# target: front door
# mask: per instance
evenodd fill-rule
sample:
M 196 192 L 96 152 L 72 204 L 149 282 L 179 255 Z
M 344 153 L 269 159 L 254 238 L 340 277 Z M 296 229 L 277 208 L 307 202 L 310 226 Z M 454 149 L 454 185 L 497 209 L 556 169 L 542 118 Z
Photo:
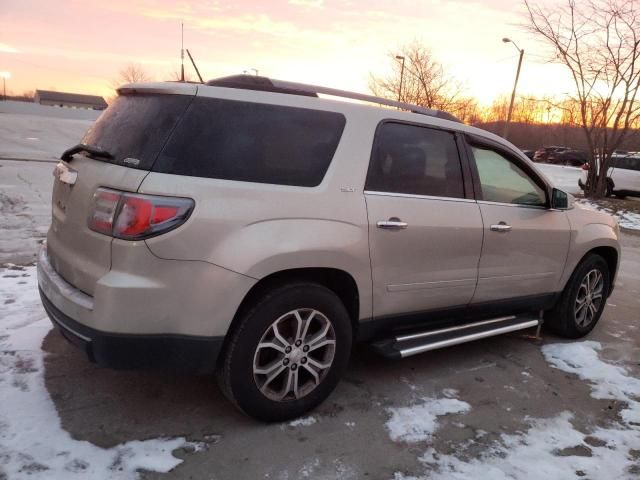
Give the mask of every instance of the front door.
M 484 223 L 484 239 L 479 267 L 478 285 L 472 303 L 529 297 L 535 302 L 535 298 L 558 290 L 570 244 L 570 226 L 565 212 L 550 209 L 544 182 L 526 162 L 498 148 L 477 144 L 470 147 L 473 159 L 472 166 L 479 185 L 478 200 Z
M 477 279 L 477 269 L 482 243 L 482 221 L 479 208 L 470 191 L 466 193 L 456 135 L 452 132 L 393 122 L 384 122 L 378 129 L 365 189 L 365 194 L 369 223 L 370 252 L 373 282 L 373 309 L 375 317 L 384 317 L 466 305 L 472 299 Z

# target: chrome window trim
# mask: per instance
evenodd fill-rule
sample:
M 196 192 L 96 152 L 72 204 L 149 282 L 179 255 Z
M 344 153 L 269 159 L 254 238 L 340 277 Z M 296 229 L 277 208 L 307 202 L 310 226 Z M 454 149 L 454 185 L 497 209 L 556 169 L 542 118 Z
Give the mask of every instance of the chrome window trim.
M 484 200 L 478 200 L 477 203 L 479 204 L 494 205 L 512 207 L 516 207 L 532 209 L 549 210 L 546 206 L 538 205 L 515 204 L 512 203 L 496 202 Z
M 449 197 L 433 196 L 414 194 L 397 193 L 393 192 L 384 192 L 376 191 L 364 190 L 364 195 L 387 196 L 392 197 L 407 198 L 411 198 L 431 200 L 450 201 L 454 202 L 471 203 L 477 203 L 475 199 L 460 198 L 454 197 Z

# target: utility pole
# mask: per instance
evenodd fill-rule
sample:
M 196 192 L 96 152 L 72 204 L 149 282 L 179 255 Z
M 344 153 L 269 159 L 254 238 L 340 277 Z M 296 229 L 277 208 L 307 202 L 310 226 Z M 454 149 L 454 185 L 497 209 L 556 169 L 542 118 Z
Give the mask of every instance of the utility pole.
M 2 77 L 3 83 L 3 95 L 2 97 L 3 101 L 7 101 L 6 86 L 6 80 L 11 77 L 11 73 L 7 71 L 0 71 L 0 77 Z
M 181 82 L 185 82 L 184 67 L 184 25 L 182 21 L 181 23 Z
M 510 124 L 511 120 L 515 97 L 517 85 L 521 69 L 522 62 L 523 60 L 524 50 L 519 48 L 510 38 L 504 38 L 501 40 L 505 43 L 512 43 L 516 48 L 519 52 L 519 58 L 518 62 L 516 75 L 512 92 L 508 113 L 507 120 L 504 127 L 503 138 L 507 139 Z
M 402 101 L 401 100 L 402 89 L 403 85 L 403 81 L 405 65 L 405 57 L 403 56 L 398 55 L 394 58 L 401 60 L 401 72 L 399 89 L 398 96 L 398 102 Z

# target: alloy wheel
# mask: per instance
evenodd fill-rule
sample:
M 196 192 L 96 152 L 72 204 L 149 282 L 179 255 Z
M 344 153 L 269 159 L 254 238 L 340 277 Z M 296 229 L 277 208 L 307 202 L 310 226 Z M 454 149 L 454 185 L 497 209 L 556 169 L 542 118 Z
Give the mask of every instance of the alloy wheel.
M 593 269 L 588 272 L 583 279 L 578 289 L 574 305 L 574 314 L 577 325 L 582 328 L 586 327 L 592 323 L 603 302 L 604 278 L 601 272 L 597 269 Z
M 313 391 L 322 381 L 328 373 L 333 362 L 335 354 L 336 336 L 332 323 L 325 315 L 316 310 L 303 308 L 290 311 L 276 319 L 267 329 L 260 340 L 254 353 L 253 370 L 254 380 L 261 393 L 271 400 L 280 402 L 300 399 Z

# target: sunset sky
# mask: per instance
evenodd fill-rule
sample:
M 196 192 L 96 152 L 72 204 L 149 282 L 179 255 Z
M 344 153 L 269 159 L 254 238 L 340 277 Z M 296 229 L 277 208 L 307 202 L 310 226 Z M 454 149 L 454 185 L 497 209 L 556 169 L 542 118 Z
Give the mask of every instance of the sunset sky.
M 529 94 L 563 94 L 571 88 L 567 75 L 561 66 L 545 63 L 546 49 L 522 29 L 524 6 L 519 0 L 392 0 L 238 0 L 234 1 L 130 0 L 83 1 L 79 0 L 0 0 L 0 71 L 11 72 L 6 88 L 16 95 L 36 88 L 112 95 L 111 85 L 122 67 L 130 63 L 139 63 L 157 80 L 169 79 L 179 68 L 180 40 L 180 21 L 185 23 L 185 46 L 192 52 L 205 79 L 238 73 L 251 68 L 257 68 L 261 75 L 366 92 L 370 72 L 383 74 L 391 68 L 387 53 L 415 39 L 428 46 L 450 74 L 464 83 L 468 93 L 489 104 L 497 95 L 511 93 L 518 53 L 513 45 L 500 42 L 503 36 L 511 37 L 526 52 L 518 91 Z

